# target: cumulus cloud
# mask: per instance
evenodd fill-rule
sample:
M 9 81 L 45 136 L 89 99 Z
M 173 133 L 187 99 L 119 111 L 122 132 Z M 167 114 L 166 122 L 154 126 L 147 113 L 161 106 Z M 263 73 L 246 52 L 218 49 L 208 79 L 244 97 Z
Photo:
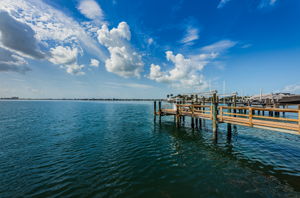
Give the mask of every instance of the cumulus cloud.
M 84 65 L 78 65 L 77 61 L 77 57 L 79 53 L 79 52 L 78 48 L 72 48 L 68 46 L 64 47 L 65 46 L 58 46 L 54 48 L 51 48 L 50 50 L 51 58 L 50 56 L 49 61 L 55 64 L 60 65 L 65 68 L 66 68 L 67 73 L 79 75 L 81 75 L 85 73 L 81 71 L 84 67 Z
M 77 47 L 72 49 L 72 48 L 68 46 L 64 47 L 62 46 L 58 46 L 54 48 L 50 48 L 51 58 L 48 60 L 55 64 L 70 64 L 76 62 L 78 51 Z
M 222 8 L 226 5 L 225 4 L 229 2 L 231 0 L 220 0 L 219 4 L 218 4 L 217 8 Z
M 186 32 L 183 38 L 180 42 L 186 45 L 191 45 L 195 43 L 193 41 L 197 40 L 199 37 L 199 30 L 197 28 L 190 26 L 188 26 L 186 30 Z
M 204 66 L 208 64 L 210 60 L 216 58 L 218 55 L 213 53 L 209 54 L 204 54 L 194 55 L 187 58 L 181 54 L 174 55 L 172 51 L 166 51 L 166 59 L 174 64 L 174 68 L 167 71 L 161 71 L 161 67 L 158 65 L 151 64 L 149 78 L 158 82 L 167 83 L 171 84 L 174 87 L 180 88 L 181 87 L 190 88 L 192 87 L 196 89 L 201 90 L 207 88 L 207 83 L 204 79 L 204 76 L 198 72 L 203 70 Z
M 66 71 L 71 74 L 78 75 L 82 75 L 86 74 L 81 70 L 84 68 L 84 65 L 80 65 L 76 63 L 72 63 L 72 64 L 65 65 Z
M 2 11 L 0 11 L 0 34 L 1 32 L 0 41 L 1 45 L 6 48 L 24 56 L 26 56 L 32 58 L 41 59 L 45 57 L 43 53 L 39 50 L 38 46 L 37 41 L 35 38 L 35 33 L 30 26 L 27 25 L 16 20 L 12 17 L 6 12 Z
M 22 73 L 24 73 L 31 70 L 30 69 L 27 65 L 28 64 L 25 59 L 15 53 L 0 47 L 0 71 L 12 71 Z
M 209 86 L 201 72 L 205 66 L 213 61 L 228 49 L 234 46 L 235 42 L 227 40 L 223 40 L 215 43 L 211 45 L 201 48 L 201 53 L 185 56 L 179 53 L 175 55 L 172 51 L 166 51 L 166 59 L 173 64 L 173 68 L 163 72 L 160 65 L 151 64 L 150 68 L 150 72 L 147 78 L 163 83 L 167 83 L 174 87 L 181 88 L 192 88 L 200 90 L 204 90 Z
M 90 62 L 90 66 L 97 67 L 99 67 L 99 63 L 101 63 L 96 59 L 91 59 Z
M 81 0 L 78 7 L 78 10 L 86 17 L 93 20 L 103 21 L 103 12 L 99 4 L 93 0 Z
M 101 44 L 107 48 L 110 54 L 110 58 L 105 61 L 105 66 L 107 71 L 111 72 L 123 77 L 140 77 L 140 74 L 143 70 L 144 63 L 143 63 L 141 55 L 140 55 L 135 51 L 133 49 L 129 42 L 131 39 L 131 33 L 128 24 L 125 22 L 120 22 L 117 28 L 112 28 L 110 31 L 105 23 L 102 27 L 98 32 L 98 40 Z

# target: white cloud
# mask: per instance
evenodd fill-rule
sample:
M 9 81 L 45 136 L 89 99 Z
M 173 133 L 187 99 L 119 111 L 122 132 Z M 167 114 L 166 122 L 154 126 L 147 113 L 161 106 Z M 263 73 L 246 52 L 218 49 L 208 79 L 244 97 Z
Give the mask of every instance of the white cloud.
M 283 92 L 298 93 L 300 93 L 300 84 L 292 84 L 294 85 L 289 85 L 285 87 L 284 86 Z
M 35 34 L 34 33 L 34 37 L 37 41 L 39 45 L 42 45 L 44 50 L 49 50 L 49 54 L 51 55 L 50 49 L 55 48 L 59 46 L 73 46 L 73 48 L 83 49 L 96 56 L 99 60 L 103 61 L 107 59 L 107 54 L 104 49 L 100 46 L 95 39 L 91 37 L 85 29 L 85 27 L 83 27 L 77 22 L 70 17 L 66 15 L 61 11 L 55 9 L 42 1 L 38 0 L 1 0 L 0 10 L 4 10 L 8 12 L 10 16 L 14 18 L 15 20 L 25 24 L 31 28 Z M 72 68 L 77 68 L 81 68 L 77 63 L 77 67 L 73 64 Z M 18 34 L 15 38 L 21 37 Z M 33 49 L 38 49 L 36 48 L 30 48 Z M 52 61 L 53 63 L 56 61 Z
M 102 10 L 99 4 L 93 0 L 81 0 L 78 7 L 78 10 L 86 17 L 93 20 L 103 21 L 103 17 L 104 15 Z
M 199 31 L 198 29 L 194 27 L 188 26 L 186 30 L 185 36 L 184 37 L 180 42 L 187 45 L 191 45 L 195 43 L 192 42 L 196 40 L 199 38 Z
M 219 41 L 210 45 L 206 46 L 200 49 L 203 51 L 207 52 L 211 52 L 220 53 L 225 51 L 230 48 L 234 47 L 237 43 L 237 42 L 229 40 L 223 40 Z
M 108 29 L 107 25 L 104 24 L 100 30 L 98 30 L 98 38 L 99 42 L 107 48 L 110 54 L 110 58 L 105 61 L 105 66 L 108 71 L 116 74 L 123 77 L 140 77 L 140 74 L 143 70 L 144 63 L 142 61 L 142 56 L 135 52 L 129 42 L 131 38 L 131 33 L 129 27 L 126 22 L 120 22 L 117 28 Z
M 81 71 L 84 67 L 84 65 L 78 65 L 77 63 L 73 63 L 71 64 L 65 65 L 66 69 L 67 72 L 71 74 L 78 75 L 83 75 L 86 74 L 82 71 Z
M 204 76 L 199 73 L 203 70 L 204 66 L 208 64 L 210 60 L 211 60 L 217 57 L 217 55 L 213 53 L 209 54 L 204 54 L 194 55 L 187 58 L 180 54 L 174 55 L 172 51 L 166 51 L 166 59 L 174 64 L 174 68 L 170 69 L 171 70 L 165 72 L 161 71 L 161 67 L 158 65 L 151 64 L 149 78 L 158 82 L 167 83 L 171 84 L 173 87 L 182 88 L 180 87 L 190 88 L 192 87 L 196 89 L 201 90 L 207 88 L 207 83 L 204 79 Z
M 76 48 L 72 48 L 68 46 L 64 47 L 62 46 L 58 46 L 50 49 L 51 57 L 50 59 L 49 57 L 49 61 L 55 64 L 63 64 L 61 65 L 67 64 L 71 64 L 75 62 L 76 62 L 78 53 L 78 49 Z
M 90 62 L 90 66 L 97 67 L 99 67 L 99 61 L 96 59 L 91 59 Z
M 153 38 L 149 38 L 147 41 L 148 45 L 149 45 L 153 44 L 154 40 Z
M 157 65 L 151 64 L 150 69 L 150 73 L 148 78 L 154 80 L 158 82 L 171 84 L 171 86 L 179 88 L 192 88 L 198 90 L 203 90 L 207 88 L 209 84 L 205 80 L 204 76 L 201 72 L 205 66 L 215 60 L 219 55 L 235 45 L 235 42 L 227 40 L 223 40 L 215 43 L 211 45 L 203 47 L 200 54 L 195 54 L 187 56 L 180 54 L 174 55 L 172 51 L 166 51 L 166 59 L 172 63 L 173 63 L 174 67 L 166 71 L 162 71 L 161 66 Z
M 78 75 L 81 75 L 85 73 L 81 71 L 84 67 L 84 65 L 78 65 L 77 61 L 77 57 L 79 53 L 79 52 L 78 48 L 72 48 L 68 46 L 64 47 L 62 46 L 58 46 L 54 48 L 51 48 L 50 50 L 51 56 L 49 59 L 49 61 L 55 64 L 60 65 L 64 68 L 66 69 L 67 73 Z
M 229 2 L 231 0 L 220 0 L 219 4 L 218 4 L 217 8 L 222 8 L 226 5 L 225 4 Z
M 125 22 L 120 22 L 117 28 L 112 28 L 110 31 L 105 23 L 102 27 L 97 33 L 98 33 L 98 39 L 101 44 L 107 47 L 118 47 L 122 46 L 126 44 L 126 41 L 130 41 L 131 37 L 131 33 L 128 24 Z

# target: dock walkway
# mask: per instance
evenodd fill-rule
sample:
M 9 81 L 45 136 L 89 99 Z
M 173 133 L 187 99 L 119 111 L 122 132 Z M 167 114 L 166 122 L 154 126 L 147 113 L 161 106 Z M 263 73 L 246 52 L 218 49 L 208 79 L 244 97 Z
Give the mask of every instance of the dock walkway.
M 265 129 L 287 133 L 298 135 L 300 135 L 300 110 L 298 109 L 265 108 L 246 106 L 241 107 L 229 106 L 220 106 L 212 104 L 210 105 L 186 104 L 176 104 L 176 109 L 161 108 L 161 104 L 159 105 L 159 109 L 157 112 L 155 109 L 155 115 L 164 116 L 174 116 L 177 123 L 179 127 L 180 122 L 184 119 L 183 117 L 191 117 L 191 126 L 195 128 L 195 122 L 197 126 L 200 120 L 201 123 L 201 119 L 212 120 L 213 127 L 213 131 L 216 132 L 217 123 L 225 123 L 245 126 Z M 156 110 L 156 103 L 155 108 Z

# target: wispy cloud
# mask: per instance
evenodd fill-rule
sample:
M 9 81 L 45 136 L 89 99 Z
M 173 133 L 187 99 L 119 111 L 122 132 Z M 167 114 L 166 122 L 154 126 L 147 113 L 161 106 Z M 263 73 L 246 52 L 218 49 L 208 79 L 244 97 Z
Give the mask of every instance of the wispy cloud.
M 188 45 L 192 45 L 195 43 L 193 42 L 199 39 L 199 30 L 197 28 L 190 26 L 187 27 L 187 28 L 184 36 L 180 42 L 183 44 Z
M 220 0 L 219 4 L 218 4 L 217 8 L 223 8 L 225 5 L 226 4 L 230 1 L 232 0 Z
M 289 85 L 285 87 L 284 87 L 283 91 L 285 92 L 296 93 L 300 93 L 300 84 L 298 83 L 299 84 L 295 84 Z
M 225 51 L 230 48 L 234 47 L 237 43 L 237 42 L 229 40 L 223 40 L 219 41 L 210 45 L 205 46 L 201 48 L 202 51 L 209 52 L 220 53 Z
M 261 8 L 269 7 L 270 6 L 274 6 L 276 3 L 277 2 L 280 0 L 261 0 L 261 1 L 258 7 Z

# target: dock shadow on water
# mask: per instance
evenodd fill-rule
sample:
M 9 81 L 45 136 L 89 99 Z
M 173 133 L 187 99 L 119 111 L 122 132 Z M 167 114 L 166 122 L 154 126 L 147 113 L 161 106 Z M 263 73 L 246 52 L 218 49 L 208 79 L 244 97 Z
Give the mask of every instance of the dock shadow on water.
M 299 147 L 294 147 L 289 144 L 280 143 L 277 145 L 273 145 L 277 143 L 269 140 L 263 139 L 266 134 L 263 136 L 256 132 L 265 133 L 271 133 L 273 132 L 238 126 L 234 126 L 229 138 L 226 129 L 226 123 L 218 127 L 219 132 L 217 138 L 213 134 L 210 121 L 204 121 L 207 123 L 201 128 L 190 128 L 188 122 L 183 124 L 179 128 L 169 119 L 168 121 L 155 123 L 155 132 L 160 133 L 167 133 L 172 137 L 174 148 L 181 157 L 178 160 L 183 168 L 187 168 L 197 166 L 196 164 L 209 162 L 211 166 L 206 169 L 194 173 L 195 175 L 199 174 L 199 178 L 211 179 L 220 182 L 220 178 L 223 184 L 233 185 L 229 186 L 224 185 L 223 193 L 233 186 L 232 193 L 238 189 L 242 189 L 239 196 L 270 197 L 300 197 L 300 169 L 298 166 L 300 158 L 299 151 Z M 284 135 L 287 141 L 296 138 L 295 142 L 291 144 L 298 142 L 299 138 L 288 135 Z M 193 146 L 193 153 L 189 158 L 185 158 Z M 287 161 L 280 156 L 285 155 L 291 158 Z M 216 191 L 220 191 L 221 186 L 216 186 Z M 235 195 L 225 193 L 225 197 Z M 254 136 L 249 138 L 249 134 Z M 271 163 L 269 158 L 273 158 Z M 293 159 L 295 163 L 290 163 Z M 214 174 L 204 172 L 214 172 Z M 269 147 L 268 144 L 274 144 Z M 262 151 L 258 150 L 263 147 Z M 246 134 L 241 134 L 246 131 Z
M 23 197 L 31 197 L 35 198 L 54 197 L 239 197 L 299 197 L 300 188 L 299 183 L 300 172 L 299 167 L 299 137 L 284 134 L 270 135 L 275 132 L 239 127 L 232 131 L 231 141 L 227 140 L 225 125 L 219 125 L 218 142 L 213 141 L 210 122 L 206 121 L 203 130 L 191 130 L 187 119 L 185 127 L 176 128 L 173 119 L 162 119 L 159 125 L 159 118 L 153 123 L 153 112 L 152 103 L 123 103 L 60 101 L 18 101 L 14 102 L 0 102 L 0 198 Z

